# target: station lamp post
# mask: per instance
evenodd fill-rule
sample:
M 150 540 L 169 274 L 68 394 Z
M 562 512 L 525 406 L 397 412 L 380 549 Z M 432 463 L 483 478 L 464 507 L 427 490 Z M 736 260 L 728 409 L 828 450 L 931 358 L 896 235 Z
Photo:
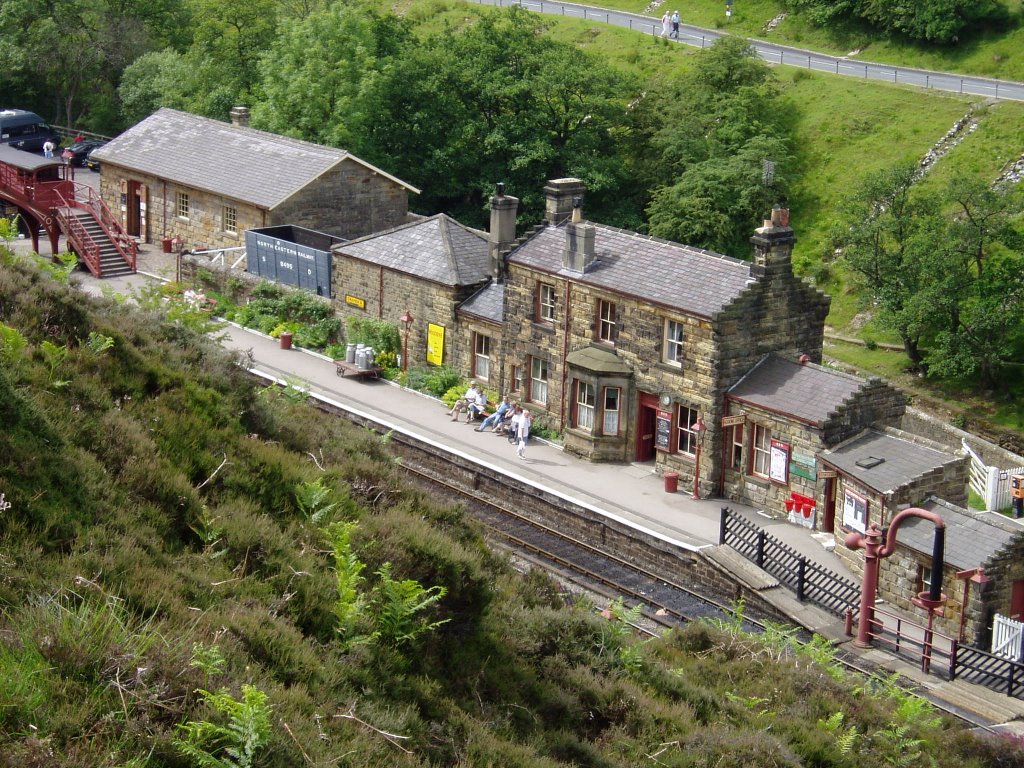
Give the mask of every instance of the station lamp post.
M 411 324 L 415 319 L 407 309 L 399 319 L 404 325 L 403 347 L 401 371 L 406 372 L 408 367 L 408 345 L 409 329 Z
M 693 499 L 700 499 L 699 486 L 700 469 L 701 451 L 704 434 L 706 430 L 706 426 L 702 418 L 698 417 L 693 424 L 692 429 L 696 436 L 695 464 L 694 469 L 693 489 L 692 496 Z

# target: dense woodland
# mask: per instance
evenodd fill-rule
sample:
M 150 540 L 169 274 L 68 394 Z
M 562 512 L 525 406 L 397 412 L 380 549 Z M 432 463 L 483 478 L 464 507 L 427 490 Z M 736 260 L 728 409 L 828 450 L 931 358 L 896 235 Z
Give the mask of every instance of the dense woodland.
M 610 57 L 550 33 L 555 21 L 513 8 L 498 12 L 438 1 L 396 7 L 324 0 L 51 0 L 45 3 L 5 2 L 0 8 L 0 91 L 12 105 L 34 108 L 55 121 L 111 135 L 165 105 L 225 120 L 234 105 L 250 105 L 255 127 L 346 148 L 424 190 L 411 204 L 420 213 L 446 212 L 472 226 L 486 226 L 486 199 L 499 179 L 521 201 L 520 220 L 525 228 L 541 219 L 543 182 L 553 177 L 578 176 L 588 184 L 587 215 L 594 219 L 746 259 L 749 235 L 772 205 L 798 195 L 797 221 L 825 195 L 812 188 L 832 148 L 797 146 L 796 123 L 805 106 L 793 97 L 783 74 L 758 61 L 740 37 L 729 38 L 705 51 L 681 53 L 683 68 L 669 70 L 644 64 L 660 41 L 633 34 L 626 57 Z M 844 317 L 855 300 L 871 320 L 869 335 L 903 345 L 907 368 L 1009 401 L 1019 389 L 1024 358 L 1024 295 L 1022 241 L 1024 195 L 1014 182 L 994 187 L 991 173 L 950 174 L 940 183 L 922 186 L 914 157 L 888 146 L 884 168 L 869 157 L 855 183 L 837 186 L 814 251 L 798 253 L 798 268 L 836 296 Z M 996 30 L 1019 27 L 1021 10 L 1015 3 L 936 0 L 899 4 L 861 0 L 788 0 L 784 8 L 807 24 L 867 37 L 903 39 L 908 45 L 955 52 L 978 45 Z M 1006 150 L 1024 152 L 1019 128 Z
M 615 604 L 610 621 L 586 598 L 569 599 L 547 576 L 519 573 L 487 547 L 461 509 L 431 500 L 405 483 L 383 437 L 312 409 L 299 390 L 260 386 L 217 345 L 207 316 L 144 290 L 134 306 L 116 298 L 91 299 L 68 285 L 68 270 L 33 258 L 18 259 L 0 245 L 0 691 L 0 765 L 13 768 L 325 766 L 674 766 L 690 768 L 852 768 L 863 765 L 982 768 L 1022 765 L 1024 752 L 1012 738 L 977 735 L 945 719 L 885 678 L 867 679 L 840 670 L 825 642 L 799 647 L 781 626 L 756 639 L 741 633 L 742 613 L 731 623 L 689 626 L 649 641 L 635 637 L 625 622 L 633 614 Z

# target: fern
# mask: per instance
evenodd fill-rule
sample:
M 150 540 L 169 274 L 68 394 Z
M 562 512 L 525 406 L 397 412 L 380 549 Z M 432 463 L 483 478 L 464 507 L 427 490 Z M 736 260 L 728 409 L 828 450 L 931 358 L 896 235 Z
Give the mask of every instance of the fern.
M 271 731 L 270 718 L 271 707 L 267 702 L 267 695 L 253 685 L 242 685 L 242 700 L 235 700 L 226 689 L 213 693 L 199 689 L 206 704 L 218 713 L 228 716 L 228 723 L 224 725 L 203 721 L 191 721 L 177 726 L 183 737 L 174 741 L 175 748 L 201 768 L 250 768 L 254 763 L 258 752 L 269 740 Z
M 424 587 L 414 580 L 394 580 L 391 575 L 391 564 L 386 562 L 376 574 L 380 579 L 376 591 L 376 602 L 377 612 L 375 618 L 377 634 L 382 640 L 398 645 L 410 642 L 422 634 L 440 626 L 449 620 L 429 622 L 418 615 L 446 596 L 447 589 L 442 586 Z
M 824 721 L 819 721 L 819 725 L 829 732 L 835 735 L 836 741 L 836 747 L 840 754 L 846 755 L 852 752 L 860 735 L 855 725 L 844 728 L 845 715 L 842 711 L 838 711 Z
M 323 485 L 322 477 L 313 482 L 304 482 L 298 485 L 295 492 L 296 501 L 301 511 L 316 525 L 320 525 L 326 516 L 337 507 L 337 503 L 326 503 L 331 493 L 331 489 Z
M 357 628 L 364 618 L 366 598 L 360 593 L 359 588 L 364 579 L 361 574 L 365 566 L 354 553 L 351 546 L 351 535 L 357 524 L 337 522 L 323 530 L 331 543 L 335 564 L 338 597 L 334 605 L 334 612 L 338 622 L 337 631 L 350 644 L 358 639 L 366 640 L 368 638 L 359 638 Z

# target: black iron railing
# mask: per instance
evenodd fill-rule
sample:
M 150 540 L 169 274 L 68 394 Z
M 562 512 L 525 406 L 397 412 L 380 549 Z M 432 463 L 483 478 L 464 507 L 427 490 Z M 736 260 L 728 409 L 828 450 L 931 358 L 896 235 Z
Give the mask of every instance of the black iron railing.
M 798 600 L 811 602 L 844 619 L 849 608 L 856 617 L 859 608 L 860 586 L 852 580 L 841 576 L 802 555 L 792 548 L 769 534 L 763 529 L 731 511 L 727 506 L 721 509 L 720 535 L 719 543 L 728 545 L 794 591 Z

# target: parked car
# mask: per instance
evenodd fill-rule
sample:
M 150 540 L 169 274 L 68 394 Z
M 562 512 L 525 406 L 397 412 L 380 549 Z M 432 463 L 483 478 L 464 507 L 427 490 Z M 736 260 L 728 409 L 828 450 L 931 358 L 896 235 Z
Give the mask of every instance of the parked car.
M 99 148 L 94 146 L 85 156 L 83 162 L 83 166 L 94 172 L 100 172 L 100 159 L 93 157 L 93 150 Z
M 61 156 L 68 160 L 70 165 L 81 166 L 85 166 L 85 160 L 88 154 L 93 150 L 105 144 L 105 141 L 95 140 L 85 140 L 73 144 L 61 150 Z
M 49 140 L 57 146 L 60 142 L 60 136 L 56 131 L 46 124 L 44 120 L 35 113 L 19 109 L 0 109 L 0 143 L 6 143 L 16 148 L 31 152 L 41 152 L 45 142 Z

